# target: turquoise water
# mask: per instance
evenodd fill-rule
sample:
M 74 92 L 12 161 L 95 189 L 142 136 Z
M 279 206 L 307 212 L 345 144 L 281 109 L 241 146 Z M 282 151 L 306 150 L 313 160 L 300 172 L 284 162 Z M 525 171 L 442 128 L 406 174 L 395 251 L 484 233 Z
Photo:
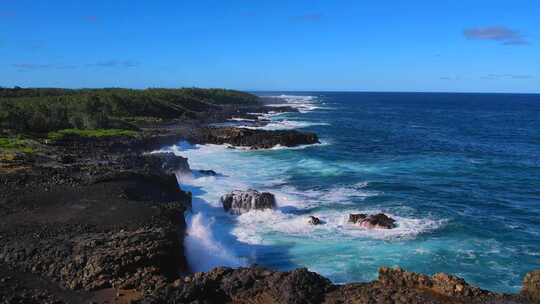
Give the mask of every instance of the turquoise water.
M 195 192 L 194 211 L 189 218 L 189 235 L 186 241 L 189 262 L 194 270 L 203 271 L 218 265 L 242 266 L 255 263 L 280 269 L 288 269 L 302 266 L 321 273 L 337 283 L 373 280 L 380 266 L 400 266 L 408 270 L 426 273 L 447 272 L 460 276 L 480 287 L 505 292 L 518 292 L 525 273 L 540 266 L 540 95 L 377 93 L 269 93 L 298 108 L 301 112 L 270 116 L 273 121 L 266 129 L 299 129 L 318 133 L 323 144 L 293 149 L 278 148 L 265 151 L 232 150 L 222 146 L 193 146 L 183 143 L 170 149 L 188 158 L 193 169 L 213 169 L 222 175 L 215 177 L 181 176 L 181 187 Z M 219 203 L 219 196 L 232 190 L 249 188 L 268 191 L 277 195 L 278 210 L 251 212 L 236 217 L 224 213 Z M 395 230 L 371 230 L 347 224 L 349 212 L 386 212 L 398 220 Z M 326 223 L 320 226 L 309 226 L 307 215 L 315 215 Z M 235 124 L 249 124 L 234 120 Z

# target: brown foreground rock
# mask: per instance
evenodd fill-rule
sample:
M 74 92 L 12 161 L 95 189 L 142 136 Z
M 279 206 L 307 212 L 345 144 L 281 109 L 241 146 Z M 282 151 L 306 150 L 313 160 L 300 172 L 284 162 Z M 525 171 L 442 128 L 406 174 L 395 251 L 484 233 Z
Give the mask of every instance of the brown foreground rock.
M 527 274 L 524 279 L 523 284 L 522 295 L 528 300 L 532 303 L 540 303 L 540 270 L 536 270 Z
M 316 303 L 320 304 L 357 303 L 406 303 L 417 304 L 436 303 L 447 304 L 490 303 L 494 304 L 529 303 L 518 295 L 507 295 L 494 293 L 471 286 L 459 278 L 445 274 L 438 274 L 430 276 L 409 272 L 399 269 L 381 268 L 378 280 L 367 283 L 357 283 L 342 285 L 334 285 L 327 279 L 315 273 L 302 268 L 287 272 L 280 272 L 258 267 L 236 269 L 226 268 L 218 268 L 206 273 L 199 273 L 177 280 L 166 288 L 159 289 L 152 295 L 145 298 L 141 303 L 246 303 L 261 304 L 280 303 L 301 304 Z

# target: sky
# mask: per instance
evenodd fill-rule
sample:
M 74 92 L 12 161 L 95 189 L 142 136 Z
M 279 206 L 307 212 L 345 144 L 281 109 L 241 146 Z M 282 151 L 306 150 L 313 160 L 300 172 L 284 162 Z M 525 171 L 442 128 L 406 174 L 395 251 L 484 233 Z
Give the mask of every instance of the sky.
M 0 0 L 0 86 L 43 87 L 130 87 L 135 88 L 158 87 L 215 87 L 245 90 L 365 91 L 515 92 L 540 93 L 540 0 L 451 0 L 423 1 L 376 0 L 370 1 L 350 0 L 195 0 L 113 0 Z

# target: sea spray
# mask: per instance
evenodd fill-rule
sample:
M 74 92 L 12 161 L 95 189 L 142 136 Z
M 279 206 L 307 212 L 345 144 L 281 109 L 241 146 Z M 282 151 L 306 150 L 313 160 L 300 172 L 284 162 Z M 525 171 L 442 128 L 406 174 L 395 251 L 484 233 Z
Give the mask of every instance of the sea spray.
M 237 257 L 223 244 L 215 238 L 212 231 L 212 226 L 216 225 L 213 218 L 205 216 L 200 212 L 193 215 L 188 218 L 188 227 L 184 245 L 186 257 L 190 266 L 190 270 L 195 272 L 208 271 L 219 266 L 224 266 L 237 267 L 246 265 L 246 261 Z

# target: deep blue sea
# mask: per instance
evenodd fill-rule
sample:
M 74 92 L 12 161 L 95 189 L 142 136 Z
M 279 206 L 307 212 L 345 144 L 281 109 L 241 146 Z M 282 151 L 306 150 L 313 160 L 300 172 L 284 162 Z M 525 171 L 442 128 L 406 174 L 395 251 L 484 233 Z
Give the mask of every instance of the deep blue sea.
M 291 149 L 277 147 L 267 151 L 249 151 L 210 145 L 198 146 L 181 143 L 169 149 L 188 157 L 192 169 L 212 169 L 221 174 L 216 177 L 194 175 L 181 177 L 181 187 L 194 192 L 194 212 L 189 216 L 189 233 L 186 243 L 189 262 L 193 269 L 203 271 L 218 265 L 236 266 L 258 264 L 284 270 L 299 267 L 306 267 L 323 275 L 337 283 L 374 280 L 380 266 L 400 266 L 408 270 L 430 274 L 445 272 L 457 275 L 480 287 L 503 292 L 518 292 L 525 273 L 540 266 L 540 95 L 492 94 L 384 93 L 308 93 L 272 92 L 261 95 L 279 96 L 284 103 L 298 108 L 300 112 L 265 116 L 273 121 L 264 129 L 294 129 L 317 132 L 322 144 Z M 225 214 L 218 198 L 230 190 L 248 188 L 267 191 L 276 194 L 278 209 L 271 211 L 254 211 L 238 216 Z M 398 228 L 391 230 L 366 229 L 347 223 L 348 213 L 384 212 L 397 219 Z M 308 215 L 314 215 L 325 221 L 324 225 L 312 226 L 307 223 Z M 248 122 L 237 119 L 230 123 L 250 127 Z

